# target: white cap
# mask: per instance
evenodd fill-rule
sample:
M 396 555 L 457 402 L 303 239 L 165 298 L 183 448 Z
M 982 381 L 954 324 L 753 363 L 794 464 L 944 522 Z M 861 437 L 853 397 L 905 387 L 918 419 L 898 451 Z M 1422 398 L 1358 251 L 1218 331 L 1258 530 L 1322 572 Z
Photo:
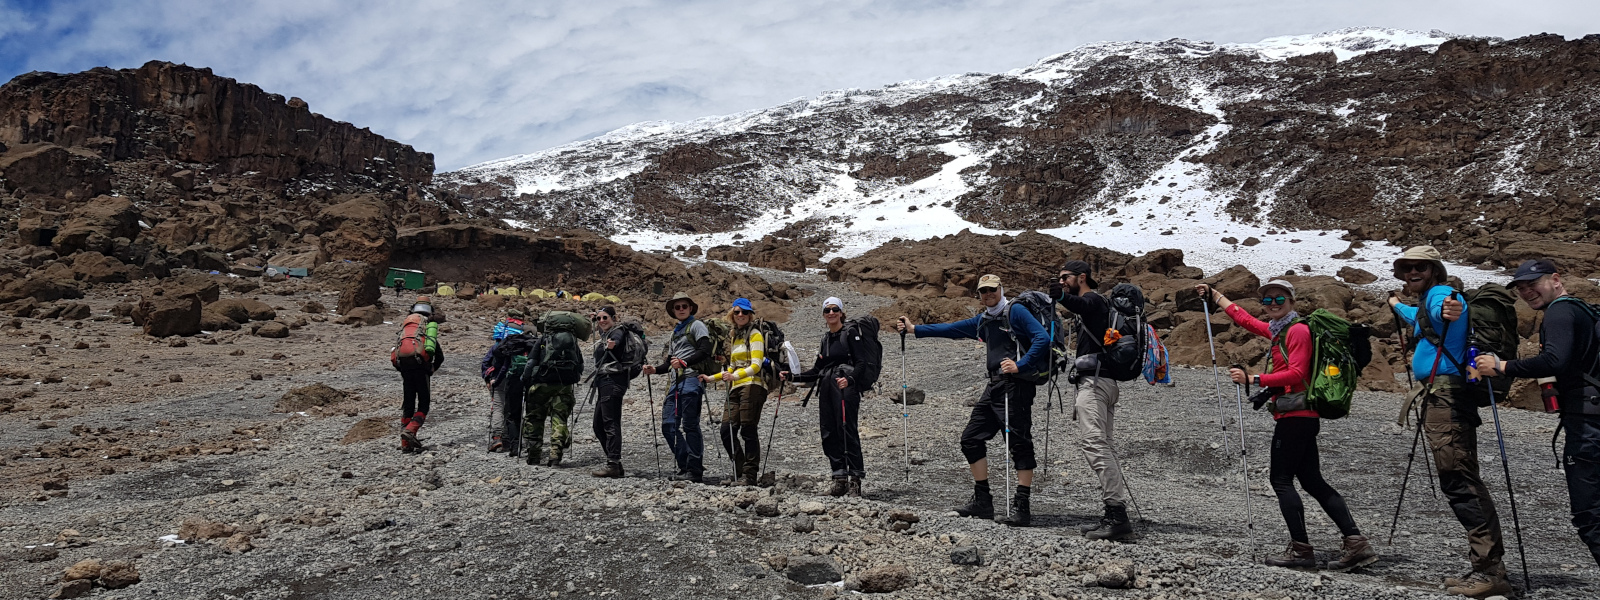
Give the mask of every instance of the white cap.
M 836 297 L 829 297 L 823 301 L 823 305 L 824 309 L 830 305 L 838 307 L 842 311 L 844 308 L 842 301 Z
M 1258 289 L 1258 293 L 1265 294 L 1267 288 L 1272 287 L 1282 288 L 1288 292 L 1288 297 L 1292 300 L 1296 300 L 1294 286 L 1288 281 L 1281 279 L 1273 279 L 1262 285 Z

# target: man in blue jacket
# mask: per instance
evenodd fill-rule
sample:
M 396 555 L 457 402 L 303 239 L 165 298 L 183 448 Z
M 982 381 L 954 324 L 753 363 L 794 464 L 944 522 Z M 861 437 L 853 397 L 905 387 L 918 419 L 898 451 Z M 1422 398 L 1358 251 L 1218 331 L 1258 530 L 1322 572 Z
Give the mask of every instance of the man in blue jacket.
M 1031 428 L 1031 410 L 1038 385 L 1015 376 L 1020 372 L 1039 371 L 1035 367 L 1048 359 L 1048 335 L 1034 316 L 1025 308 L 1016 309 L 1005 299 L 999 276 L 991 274 L 979 278 L 978 293 L 985 310 L 972 318 L 953 323 L 912 325 L 906 316 L 899 317 L 897 328 L 918 337 L 938 337 L 956 339 L 978 339 L 986 344 L 988 382 L 960 438 L 960 445 L 975 481 L 974 493 L 968 504 L 955 510 L 962 516 L 994 519 L 993 499 L 988 482 L 986 443 L 1003 430 L 1007 430 L 1012 460 L 1017 470 L 1018 485 L 1012 503 L 1010 517 L 1000 520 L 1004 525 L 1024 527 L 1031 525 L 1030 499 L 1033 470 L 1036 464 Z
M 1460 578 L 1446 578 L 1446 592 L 1477 598 L 1512 593 L 1502 559 L 1504 552 L 1503 536 L 1495 505 L 1480 474 L 1477 445 L 1477 429 L 1481 424 L 1479 396 L 1487 406 L 1487 394 L 1482 385 L 1470 385 L 1458 366 L 1468 363 L 1468 324 L 1463 318 L 1463 303 L 1454 297 L 1456 290 L 1445 283 L 1448 278 L 1440 253 L 1431 246 L 1420 246 L 1407 249 L 1394 263 L 1394 276 L 1402 281 L 1405 294 L 1420 297 L 1417 308 L 1399 302 L 1398 295 L 1391 293 L 1388 301 L 1409 328 L 1408 339 L 1415 341 L 1411 369 L 1420 386 L 1421 418 L 1433 454 L 1441 488 L 1453 512 L 1466 531 L 1472 572 Z

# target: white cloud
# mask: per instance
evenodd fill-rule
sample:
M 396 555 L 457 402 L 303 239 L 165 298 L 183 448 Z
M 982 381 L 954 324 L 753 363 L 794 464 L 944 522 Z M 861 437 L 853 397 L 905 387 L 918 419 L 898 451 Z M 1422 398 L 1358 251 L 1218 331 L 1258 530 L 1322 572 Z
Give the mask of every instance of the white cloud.
M 1444 2 L 1240 0 L 1200 3 L 1183 0 L 928 1 L 876 2 L 853 0 L 814 2 L 683 1 L 507 2 L 340 2 L 296 0 L 250 3 L 195 1 L 55 2 L 27 24 L 0 0 L 0 41 L 26 39 L 27 44 L 0 44 L 0 50 L 24 52 L 13 70 L 77 71 L 103 64 L 125 68 L 156 59 L 213 67 L 218 73 L 309 101 L 314 111 L 363 126 L 435 154 L 441 170 L 553 146 L 642 120 L 684 120 L 763 107 L 831 89 L 861 87 L 970 71 L 999 72 L 1029 64 L 1039 58 L 1094 41 L 1184 39 L 1250 43 L 1266 37 L 1368 25 L 1510 37 L 1549 31 L 1574 37 L 1600 29 L 1600 3 L 1584 0 L 1521 2 L 1514 12 L 1495 2 Z

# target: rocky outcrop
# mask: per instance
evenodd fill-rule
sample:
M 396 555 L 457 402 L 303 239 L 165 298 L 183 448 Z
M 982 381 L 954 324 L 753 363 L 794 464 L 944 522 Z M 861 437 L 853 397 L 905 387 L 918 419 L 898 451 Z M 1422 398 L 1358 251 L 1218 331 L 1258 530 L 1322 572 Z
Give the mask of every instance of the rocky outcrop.
M 210 69 L 153 61 L 135 69 L 96 68 L 76 75 L 33 72 L 18 76 L 0 88 L 0 143 L 10 146 L 43 143 L 90 149 L 107 161 L 135 158 L 164 158 L 185 162 L 215 164 L 231 175 L 253 172 L 281 181 L 318 173 L 390 174 L 420 185 L 431 181 L 433 157 L 366 130 L 313 113 L 304 101 L 266 92 L 258 87 L 214 74 Z

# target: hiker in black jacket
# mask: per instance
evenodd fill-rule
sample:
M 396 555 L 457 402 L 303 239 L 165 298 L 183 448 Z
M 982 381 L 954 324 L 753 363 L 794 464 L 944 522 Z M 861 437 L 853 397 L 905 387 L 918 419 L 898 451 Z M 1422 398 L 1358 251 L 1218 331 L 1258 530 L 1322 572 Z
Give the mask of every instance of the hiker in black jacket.
M 598 470 L 591 472 L 591 476 L 605 478 L 621 478 L 624 474 L 621 462 L 621 410 L 623 397 L 627 390 L 630 379 L 629 367 L 623 360 L 628 332 L 618 325 L 616 309 L 606 305 L 592 316 L 598 335 L 593 354 L 596 369 L 593 375 L 592 385 L 597 389 L 597 398 L 593 416 L 593 431 L 607 459 L 606 465 Z
M 811 369 L 798 373 L 783 372 L 779 376 L 798 382 L 817 382 L 819 402 L 818 417 L 823 450 L 829 461 L 833 482 L 828 495 L 859 497 L 864 470 L 858 420 L 862 389 L 858 382 L 876 381 L 880 368 L 879 360 L 847 326 L 842 300 L 830 296 L 823 303 L 824 318 L 829 330 L 824 336 L 819 346 L 819 352 Z
M 1475 366 L 1484 374 L 1536 379 L 1554 377 L 1553 388 L 1545 392 L 1556 396 L 1561 427 L 1567 434 L 1563 461 L 1571 504 L 1572 521 L 1581 539 L 1588 547 L 1596 562 L 1600 565 L 1600 367 L 1600 339 L 1596 338 L 1596 319 L 1600 317 L 1583 301 L 1568 295 L 1554 264 L 1548 260 L 1527 260 L 1520 265 L 1510 285 L 1531 308 L 1545 312 L 1540 331 L 1541 353 L 1525 359 L 1506 361 L 1492 355 L 1479 355 Z

